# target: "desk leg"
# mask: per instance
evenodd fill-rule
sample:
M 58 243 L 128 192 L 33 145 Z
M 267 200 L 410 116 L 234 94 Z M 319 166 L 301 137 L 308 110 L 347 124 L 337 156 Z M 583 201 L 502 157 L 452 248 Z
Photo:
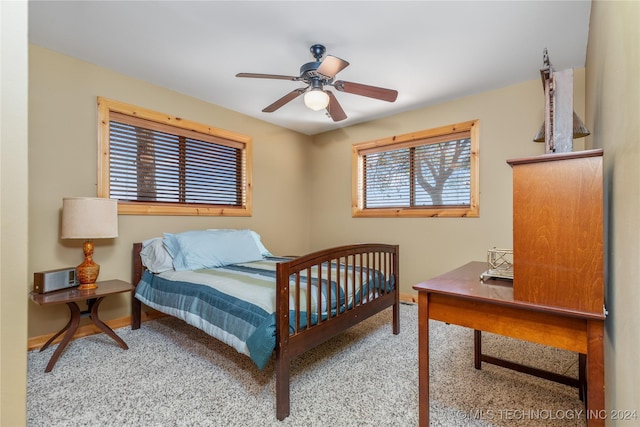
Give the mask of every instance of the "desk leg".
M 587 320 L 587 345 L 586 368 L 587 392 L 585 403 L 587 410 L 587 425 L 590 427 L 600 427 L 605 425 L 606 411 L 605 413 L 604 394 L 604 321 L 600 320 Z
M 107 335 L 117 342 L 122 349 L 128 349 L 127 345 L 115 332 L 99 319 L 98 314 L 98 308 L 100 304 L 104 298 L 99 298 L 94 302 L 90 303 L 90 308 L 91 312 L 90 317 L 93 323 L 101 330 Z
M 79 307 L 75 302 L 67 302 L 70 312 L 70 319 L 66 326 L 46 343 L 42 348 L 41 351 L 48 347 L 51 342 L 64 331 L 67 331 L 62 340 L 58 345 L 45 370 L 45 374 L 51 371 L 62 353 L 72 338 L 79 325 L 81 314 Z
M 429 427 L 429 333 L 429 296 L 427 292 L 419 292 L 418 297 L 418 338 L 419 360 L 419 427 Z
M 482 357 L 482 332 L 479 330 L 474 330 L 474 365 L 475 369 L 481 369 Z

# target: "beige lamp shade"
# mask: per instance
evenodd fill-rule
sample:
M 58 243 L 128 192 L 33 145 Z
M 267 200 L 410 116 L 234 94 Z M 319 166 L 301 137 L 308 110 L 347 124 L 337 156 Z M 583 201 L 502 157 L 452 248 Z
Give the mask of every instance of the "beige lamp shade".
M 76 267 L 77 278 L 80 284 L 77 288 L 82 291 L 91 291 L 97 288 L 96 282 L 100 269 L 100 265 L 94 262 L 93 257 L 94 248 L 93 239 L 108 238 L 114 238 L 118 236 L 118 224 L 117 203 L 116 199 L 77 197 L 63 198 L 61 239 L 85 239 L 83 249 L 85 257 L 83 262 Z
M 117 199 L 80 197 L 69 197 L 63 199 L 62 221 L 61 234 L 61 239 L 85 239 L 114 238 L 118 236 L 118 230 Z

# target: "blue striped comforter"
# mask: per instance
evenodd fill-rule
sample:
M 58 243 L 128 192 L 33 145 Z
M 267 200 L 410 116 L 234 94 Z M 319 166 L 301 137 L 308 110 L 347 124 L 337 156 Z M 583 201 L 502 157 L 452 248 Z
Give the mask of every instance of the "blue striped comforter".
M 260 369 L 266 366 L 275 348 L 276 264 L 289 259 L 270 257 L 260 261 L 202 270 L 188 271 L 172 271 L 156 274 L 146 271 L 137 286 L 135 296 L 143 303 L 157 310 L 181 319 L 249 356 Z M 335 312 L 338 300 L 342 308 L 359 302 L 361 296 L 375 289 L 381 289 L 386 280 L 377 272 L 364 279 L 365 285 L 356 284 L 355 294 L 350 283 L 339 285 L 322 280 L 320 308 L 321 315 L 326 315 L 328 307 Z M 311 293 L 311 313 L 318 313 L 317 271 L 313 270 L 311 281 L 302 276 L 300 296 L 301 306 L 306 309 L 306 291 Z M 335 277 L 336 266 L 323 265 L 322 277 L 326 279 L 328 268 L 333 269 L 331 277 Z M 294 307 L 294 286 L 290 286 L 290 307 Z M 393 288 L 393 283 L 386 283 L 385 287 L 387 292 Z M 317 319 L 317 314 L 311 314 L 312 325 Z M 331 302 L 326 301 L 330 285 Z M 305 323 L 306 313 L 301 312 L 301 316 Z M 290 317 L 293 322 L 295 318 L 293 310 Z

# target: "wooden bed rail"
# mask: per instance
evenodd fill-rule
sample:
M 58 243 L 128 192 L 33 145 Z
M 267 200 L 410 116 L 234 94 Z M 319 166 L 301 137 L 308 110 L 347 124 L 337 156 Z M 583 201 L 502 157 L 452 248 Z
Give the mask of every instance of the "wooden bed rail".
M 290 414 L 290 360 L 388 307 L 393 306 L 393 334 L 399 334 L 399 245 L 375 244 L 357 244 L 328 249 L 299 257 L 277 265 L 276 322 L 276 415 L 280 421 Z M 326 281 L 326 304 L 332 304 L 333 310 L 323 310 L 321 286 L 317 287 L 317 307 L 311 305 L 311 290 L 302 284 L 311 276 L 317 277 L 318 284 Z M 294 307 L 290 307 L 291 286 L 293 286 L 293 299 Z M 305 317 L 301 318 L 301 312 L 307 313 Z

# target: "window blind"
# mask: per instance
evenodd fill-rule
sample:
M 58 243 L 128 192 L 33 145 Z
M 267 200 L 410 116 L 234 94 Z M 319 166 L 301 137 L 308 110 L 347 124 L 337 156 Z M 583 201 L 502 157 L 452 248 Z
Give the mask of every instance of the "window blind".
M 397 208 L 450 207 L 468 207 L 471 202 L 471 141 L 469 136 L 452 140 L 450 139 L 439 142 L 419 141 L 403 147 L 384 150 L 376 149 L 362 156 L 363 177 L 362 182 L 363 208 Z
M 109 126 L 110 145 L 109 162 L 110 184 L 110 197 L 124 201 L 155 202 L 189 204 L 200 204 L 230 206 L 242 206 L 246 203 L 243 144 L 191 131 L 120 114 L 113 113 Z

